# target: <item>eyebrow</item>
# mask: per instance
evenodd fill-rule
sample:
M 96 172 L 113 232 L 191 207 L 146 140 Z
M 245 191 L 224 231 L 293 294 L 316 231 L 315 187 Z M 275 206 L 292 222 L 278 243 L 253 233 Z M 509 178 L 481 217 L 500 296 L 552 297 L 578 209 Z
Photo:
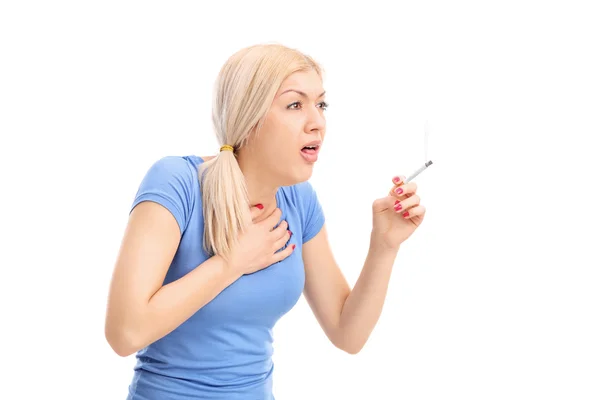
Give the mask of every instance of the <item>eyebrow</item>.
M 293 91 L 306 98 L 308 98 L 308 95 L 305 93 L 301 91 L 294 89 L 288 89 L 281 93 L 280 96 L 286 93 L 291 92 Z M 320 98 L 324 96 L 326 92 L 325 90 L 324 92 L 320 94 L 317 98 Z

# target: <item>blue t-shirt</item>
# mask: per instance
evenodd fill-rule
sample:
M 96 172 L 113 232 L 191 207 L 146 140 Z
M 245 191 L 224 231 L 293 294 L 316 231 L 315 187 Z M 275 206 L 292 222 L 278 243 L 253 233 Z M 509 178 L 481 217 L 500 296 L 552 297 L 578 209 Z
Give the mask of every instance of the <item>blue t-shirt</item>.
M 129 388 L 129 400 L 237 399 L 272 400 L 273 342 L 272 330 L 276 322 L 296 304 L 303 291 L 305 279 L 301 245 L 317 235 L 324 223 L 323 211 L 312 187 L 307 181 L 299 184 L 280 188 L 276 194 L 277 205 L 282 211 L 281 220 L 286 220 L 293 234 L 286 246 L 296 244 L 296 248 L 291 255 L 282 261 L 252 274 L 242 276 L 172 332 L 138 352 L 133 378 Z M 181 241 L 164 280 L 165 284 L 181 278 L 209 258 L 203 249 L 204 223 L 198 169 L 203 160 L 196 156 L 167 156 L 154 163 L 143 178 L 131 209 L 144 200 L 156 202 L 167 208 L 175 218 L 181 231 Z

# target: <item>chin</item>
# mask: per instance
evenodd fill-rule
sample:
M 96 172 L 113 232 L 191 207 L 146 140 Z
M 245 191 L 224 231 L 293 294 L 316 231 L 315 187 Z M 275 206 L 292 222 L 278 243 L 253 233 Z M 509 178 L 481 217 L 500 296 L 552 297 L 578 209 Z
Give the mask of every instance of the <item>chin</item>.
M 281 186 L 290 186 L 304 182 L 310 179 L 313 173 L 313 169 L 314 165 L 312 164 L 305 164 L 295 169 L 285 176 L 285 183 Z
M 318 148 L 316 152 L 311 156 L 300 155 L 300 157 L 296 157 L 292 155 L 288 155 L 280 158 L 274 162 L 274 165 L 278 165 L 281 169 L 279 169 L 280 186 L 290 186 L 307 181 L 312 177 L 314 167 L 317 161 L 316 153 L 318 153 Z

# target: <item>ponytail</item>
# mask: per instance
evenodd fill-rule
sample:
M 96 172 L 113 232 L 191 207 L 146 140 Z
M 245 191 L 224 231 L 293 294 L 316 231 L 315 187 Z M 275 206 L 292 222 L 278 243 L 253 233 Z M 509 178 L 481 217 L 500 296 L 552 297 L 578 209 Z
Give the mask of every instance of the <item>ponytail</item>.
M 235 155 L 233 151 L 221 151 L 216 157 L 202 164 L 200 173 L 202 200 L 204 219 L 204 238 L 203 247 L 207 253 L 213 255 L 217 254 L 227 256 L 232 248 L 237 242 L 239 234 L 243 232 L 251 221 L 251 217 L 246 182 Z

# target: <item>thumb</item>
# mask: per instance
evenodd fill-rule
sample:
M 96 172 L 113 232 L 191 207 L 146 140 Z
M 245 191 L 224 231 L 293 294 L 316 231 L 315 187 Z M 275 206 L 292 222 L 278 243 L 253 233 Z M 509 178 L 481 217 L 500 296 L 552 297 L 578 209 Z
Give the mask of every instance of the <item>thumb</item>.
M 264 208 L 262 204 L 257 204 L 253 206 L 251 206 L 251 218 L 253 222 L 260 216 L 263 209 Z
M 394 207 L 395 203 L 397 199 L 394 197 L 389 195 L 387 196 L 382 198 L 376 199 L 373 203 L 373 212 L 383 212 Z

